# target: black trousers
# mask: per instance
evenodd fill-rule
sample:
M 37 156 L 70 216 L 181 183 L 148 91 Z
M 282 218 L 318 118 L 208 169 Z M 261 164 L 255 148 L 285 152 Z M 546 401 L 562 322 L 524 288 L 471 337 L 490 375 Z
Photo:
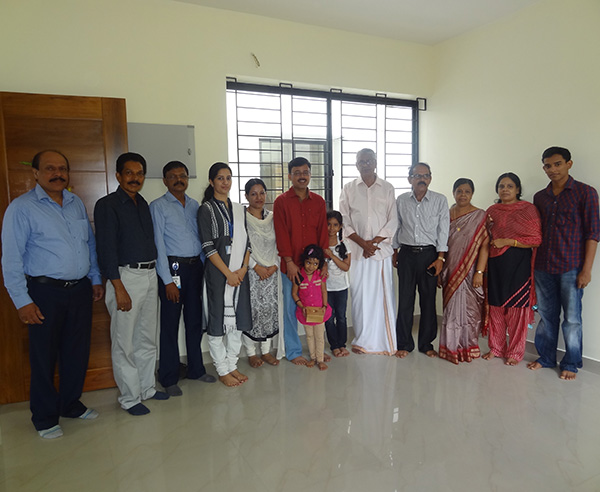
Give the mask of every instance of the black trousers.
M 327 337 L 331 350 L 345 348 L 347 339 L 347 321 L 346 316 L 348 293 L 348 288 L 341 291 L 328 291 L 328 303 L 332 309 L 331 317 L 325 323 Z
M 428 266 L 437 258 L 438 254 L 434 246 L 427 247 L 420 250 L 409 246 L 401 248 L 398 254 L 398 272 L 399 280 L 398 287 L 399 295 L 398 314 L 396 328 L 398 350 L 405 350 L 409 352 L 414 351 L 414 341 L 412 335 L 413 316 L 416 293 L 417 288 L 419 293 L 419 304 L 421 313 L 418 338 L 418 351 L 425 352 L 433 349 L 432 341 L 436 338 L 438 328 L 437 324 L 436 301 L 437 277 L 430 276 L 426 271 Z
M 45 318 L 42 325 L 29 325 L 29 349 L 31 369 L 30 404 L 33 424 L 37 430 L 47 429 L 59 424 L 59 416 L 75 418 L 85 412 L 86 408 L 80 401 L 89 359 L 92 315 L 92 291 L 90 279 L 86 278 L 72 288 L 64 288 L 53 285 L 39 283 L 32 279 L 28 279 L 28 292 L 33 301 L 39 308 Z M 54 385 L 54 377 L 57 359 L 60 379 L 58 392 Z
M 179 323 L 182 311 L 184 320 L 188 367 L 187 372 L 187 379 L 197 379 L 206 374 L 201 351 L 202 327 L 202 293 L 203 265 L 200 260 L 190 265 L 179 261 L 178 273 L 181 279 L 180 303 L 173 303 L 166 298 L 165 285 L 159 276 L 159 296 L 161 301 L 160 320 L 160 349 L 158 378 L 160 383 L 165 387 L 177 384 L 179 377 L 179 369 L 180 357 L 178 343 L 178 335 Z

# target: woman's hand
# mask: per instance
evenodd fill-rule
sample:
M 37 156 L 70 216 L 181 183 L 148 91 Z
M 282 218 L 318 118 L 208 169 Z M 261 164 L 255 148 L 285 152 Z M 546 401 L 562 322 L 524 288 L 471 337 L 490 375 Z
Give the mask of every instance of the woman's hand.
M 483 284 L 483 273 L 475 272 L 473 277 L 473 281 L 472 283 L 473 287 L 477 288 L 482 286 Z
M 513 246 L 515 245 L 515 241 L 514 239 L 506 238 L 497 238 L 499 239 L 494 239 L 490 241 L 490 244 L 495 248 L 500 249 L 507 246 Z
M 324 249 L 324 254 L 325 252 L 326 257 L 331 258 L 333 258 L 333 253 L 330 248 L 326 248 L 328 249 Z
M 257 274 L 259 276 L 260 280 L 264 280 L 268 278 L 271 274 L 269 273 L 269 269 L 265 267 L 258 264 L 254 266 L 254 270 Z
M 236 272 L 229 272 L 226 276 L 227 280 L 227 284 L 233 287 L 239 286 L 241 284 L 241 280 L 238 275 L 236 270 Z

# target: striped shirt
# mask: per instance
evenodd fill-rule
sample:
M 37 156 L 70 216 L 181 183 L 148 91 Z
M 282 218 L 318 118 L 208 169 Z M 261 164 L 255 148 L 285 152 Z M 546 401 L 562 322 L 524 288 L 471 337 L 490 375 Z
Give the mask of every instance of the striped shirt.
M 563 191 L 556 197 L 553 192 L 551 183 L 544 189 L 536 193 L 534 197 L 534 203 L 541 215 L 543 239 L 542 243 L 538 250 L 534 268 L 550 274 L 561 274 L 576 269 L 582 268 L 585 257 L 585 242 L 589 240 L 600 241 L 600 226 L 598 193 L 593 187 L 577 181 L 570 176 Z

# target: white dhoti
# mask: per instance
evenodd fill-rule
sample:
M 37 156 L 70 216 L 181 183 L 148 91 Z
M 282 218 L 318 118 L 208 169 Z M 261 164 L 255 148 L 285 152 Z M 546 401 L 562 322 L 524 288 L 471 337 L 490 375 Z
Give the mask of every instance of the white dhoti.
M 393 275 L 392 258 L 388 257 L 382 260 L 373 259 L 353 261 L 351 265 L 350 277 L 351 307 L 355 337 L 352 343 L 352 347 L 366 353 L 389 355 L 394 355 L 396 351 L 395 295 L 393 289 Z

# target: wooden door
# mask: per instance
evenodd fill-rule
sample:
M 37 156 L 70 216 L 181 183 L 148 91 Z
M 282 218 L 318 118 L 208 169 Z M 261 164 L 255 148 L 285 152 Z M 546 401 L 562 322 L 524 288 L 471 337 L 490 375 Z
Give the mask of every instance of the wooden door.
M 0 92 L 0 214 L 2 218 L 9 202 L 36 185 L 30 165 L 33 156 L 42 149 L 58 149 L 66 155 L 70 163 L 70 189 L 83 200 L 91 221 L 96 200 L 116 189 L 115 167 L 116 157 L 127 150 L 126 108 L 124 99 L 15 93 Z M 22 324 L 4 286 L 4 281 L 0 279 L 0 385 L 0 404 L 28 400 L 30 375 L 27 326 Z M 103 300 L 94 303 L 90 359 L 84 390 L 87 391 L 115 386 L 111 366 L 109 325 L 110 319 Z

